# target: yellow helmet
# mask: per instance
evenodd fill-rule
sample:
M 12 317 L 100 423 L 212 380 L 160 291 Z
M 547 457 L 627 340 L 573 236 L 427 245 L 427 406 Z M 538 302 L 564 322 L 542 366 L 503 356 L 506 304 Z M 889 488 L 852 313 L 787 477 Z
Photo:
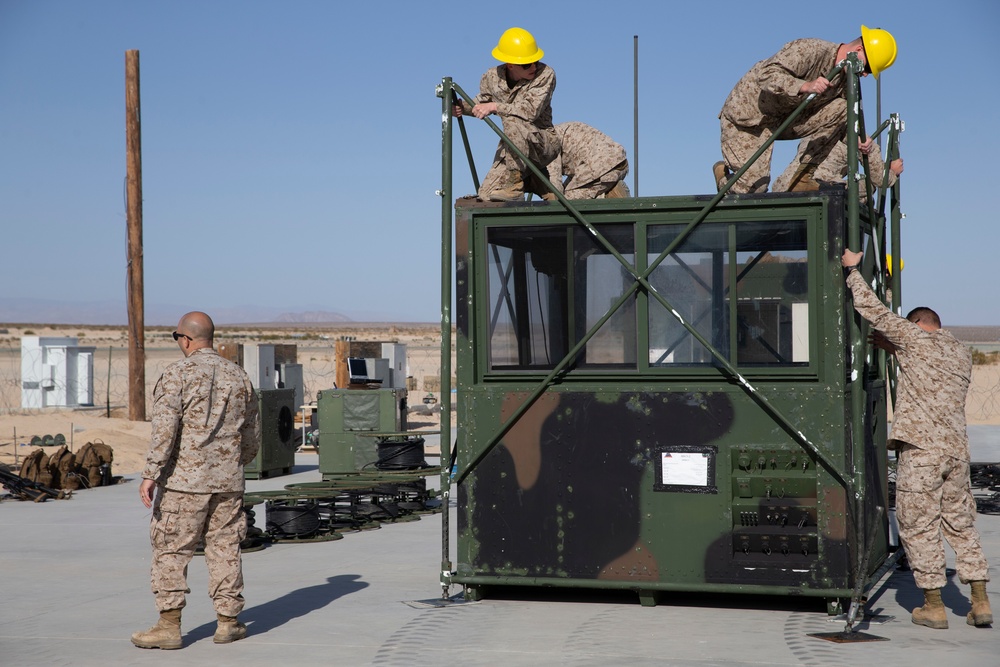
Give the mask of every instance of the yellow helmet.
M 497 45 L 492 51 L 493 57 L 502 62 L 512 64 L 528 64 L 539 61 L 544 55 L 543 50 L 538 47 L 534 37 L 527 31 L 518 27 L 512 27 L 505 31 L 501 36 Z
M 892 274 L 892 267 L 893 259 L 891 254 L 886 254 L 886 260 L 885 267 L 888 274 L 890 277 Z M 901 272 L 905 267 L 905 262 L 900 258 L 899 262 Z
M 892 66 L 896 58 L 897 50 L 895 39 L 888 31 L 878 28 L 871 29 L 863 25 L 861 27 L 862 38 L 868 66 L 874 76 L 878 78 L 880 73 Z

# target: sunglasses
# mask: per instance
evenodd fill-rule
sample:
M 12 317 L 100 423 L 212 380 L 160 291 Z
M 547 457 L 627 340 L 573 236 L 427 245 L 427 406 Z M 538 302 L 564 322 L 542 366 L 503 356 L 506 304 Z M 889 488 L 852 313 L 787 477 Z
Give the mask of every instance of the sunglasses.
M 533 63 L 521 64 L 518 66 L 526 70 L 531 68 L 537 65 L 537 62 L 531 62 Z
M 181 337 L 186 338 L 190 341 L 194 341 L 192 340 L 194 339 L 187 335 L 175 331 L 171 333 L 174 341 L 178 341 Z

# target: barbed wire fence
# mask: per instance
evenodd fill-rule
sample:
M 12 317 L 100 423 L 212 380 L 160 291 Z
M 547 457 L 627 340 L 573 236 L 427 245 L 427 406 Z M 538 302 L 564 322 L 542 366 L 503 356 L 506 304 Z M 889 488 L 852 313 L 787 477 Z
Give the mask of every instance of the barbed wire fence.
M 24 369 L 43 368 L 38 351 L 22 356 L 20 339 L 0 339 L 0 415 L 43 413 L 45 407 L 25 407 L 23 392 L 35 390 L 37 396 L 44 390 L 50 398 L 70 397 L 96 413 L 115 418 L 128 418 L 129 372 L 128 352 L 120 340 L 109 345 L 96 342 L 81 347 L 92 348 L 92 383 L 71 364 L 64 373 L 55 373 L 51 368 L 44 368 L 42 378 L 24 379 Z M 331 342 L 297 346 L 296 361 L 302 366 L 304 402 L 314 401 L 319 390 L 335 388 L 335 350 Z M 422 341 L 420 345 L 407 345 L 407 389 L 415 394 L 413 401 L 429 393 L 439 394 L 441 369 L 439 344 L 433 341 Z M 147 414 L 151 412 L 154 386 L 168 365 L 181 358 L 168 333 L 147 341 L 145 371 Z M 158 339 L 166 337 L 170 344 Z
M 128 416 L 129 385 L 128 355 L 122 339 L 102 345 L 100 340 L 93 343 L 93 377 L 89 403 L 95 411 L 111 417 L 123 418 Z M 36 360 L 22 358 L 20 338 L 0 339 L 0 415 L 40 413 L 45 409 L 25 407 L 22 398 L 23 379 L 22 370 Z M 297 344 L 297 362 L 302 365 L 305 403 L 314 400 L 318 391 L 335 387 L 335 352 L 332 342 L 309 341 L 307 345 Z M 438 340 L 427 339 L 407 344 L 408 390 L 415 392 L 414 401 L 429 393 L 438 394 L 440 387 L 440 349 Z M 1000 416 L 1000 363 L 975 364 L 973 368 L 973 381 L 967 401 L 966 413 L 971 422 L 988 422 Z M 147 415 L 150 411 L 154 384 L 168 365 L 181 357 L 169 334 L 155 334 L 147 340 L 145 368 Z M 81 378 L 67 372 L 71 379 L 46 378 L 47 390 L 59 395 L 81 393 Z M 455 362 L 452 358 L 453 386 Z
M 977 364 L 973 366 L 973 384 L 968 396 L 966 406 L 966 412 L 968 420 L 982 422 L 989 421 L 1000 415 L 1000 364 L 995 363 L 986 365 Z

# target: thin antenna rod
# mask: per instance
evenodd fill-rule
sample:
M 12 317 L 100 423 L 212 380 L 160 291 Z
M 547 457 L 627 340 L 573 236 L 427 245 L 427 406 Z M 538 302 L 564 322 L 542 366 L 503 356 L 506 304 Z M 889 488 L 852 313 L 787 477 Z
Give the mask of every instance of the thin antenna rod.
M 634 80 L 633 84 L 634 88 L 634 142 L 632 168 L 633 176 L 633 196 L 639 197 L 639 136 L 638 113 L 638 35 L 634 35 Z

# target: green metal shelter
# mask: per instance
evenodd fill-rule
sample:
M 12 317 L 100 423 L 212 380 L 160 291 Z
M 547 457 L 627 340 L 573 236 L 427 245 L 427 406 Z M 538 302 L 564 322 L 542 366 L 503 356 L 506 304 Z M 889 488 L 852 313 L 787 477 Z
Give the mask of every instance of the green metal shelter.
M 857 177 L 857 136 L 865 133 L 857 77 L 862 68 L 853 55 L 838 67 L 848 79 L 849 182 L 806 193 L 727 195 L 728 186 L 716 195 L 574 201 L 491 203 L 451 196 L 452 99 L 469 96 L 448 78 L 438 88 L 443 110 L 442 265 L 442 458 L 456 464 L 442 473 L 443 494 L 457 498 L 457 543 L 452 554 L 449 513 L 445 514 L 442 542 L 442 586 L 463 585 L 467 597 L 481 597 L 493 586 L 545 586 L 634 590 L 647 605 L 668 591 L 782 594 L 822 597 L 833 613 L 850 599 L 852 616 L 866 593 L 896 560 L 888 522 L 886 415 L 894 381 L 890 360 L 868 345 L 865 324 L 854 312 L 839 259 L 845 247 L 866 250 L 863 273 L 897 311 L 901 290 L 898 266 L 889 280 L 883 258 L 899 253 L 899 187 L 874 191 L 869 180 Z M 450 367 L 452 279 L 455 285 L 457 438 L 451 450 Z M 888 130 L 887 164 L 895 154 L 901 123 L 894 115 L 871 135 Z M 867 191 L 867 205 L 859 204 L 859 189 Z

